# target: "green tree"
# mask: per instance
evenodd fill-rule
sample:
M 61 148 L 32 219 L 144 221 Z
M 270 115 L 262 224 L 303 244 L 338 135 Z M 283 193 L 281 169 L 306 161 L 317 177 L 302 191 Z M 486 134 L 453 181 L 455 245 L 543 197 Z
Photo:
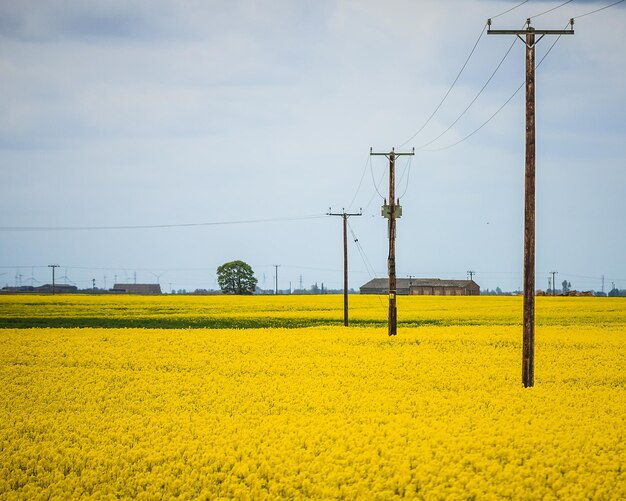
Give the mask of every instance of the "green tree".
M 228 294 L 234 294 L 241 295 L 254 293 L 258 280 L 254 277 L 254 273 L 250 265 L 240 260 L 236 260 L 222 265 L 217 268 L 217 281 L 223 293 Z

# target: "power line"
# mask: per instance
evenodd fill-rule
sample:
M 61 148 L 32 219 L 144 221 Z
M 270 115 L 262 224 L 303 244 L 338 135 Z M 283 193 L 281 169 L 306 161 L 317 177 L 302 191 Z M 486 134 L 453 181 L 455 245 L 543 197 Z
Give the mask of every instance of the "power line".
M 514 10 L 528 2 L 530 0 L 524 0 L 524 1 L 513 7 L 512 7 L 505 11 L 495 16 L 491 16 L 490 19 L 495 19 L 504 15 Z
M 410 175 L 412 163 L 412 156 L 408 156 L 408 164 L 406 169 L 405 170 L 407 174 L 407 178 L 404 191 L 403 190 L 402 194 L 397 198 L 402 199 L 408 190 L 409 184 Z M 402 182 L 402 178 L 404 177 L 404 173 L 402 177 L 400 180 L 400 185 Z
M 495 75 L 511 51 L 513 47 L 517 41 L 517 39 L 514 39 L 510 46 L 494 70 L 481 89 L 458 117 L 441 133 L 436 137 L 430 141 L 416 148 L 421 150 L 425 148 L 436 141 L 454 127 L 458 121 L 462 118 L 476 101 L 483 92 Z
M 365 163 L 363 171 L 359 182 L 357 188 L 351 201 L 348 205 L 348 209 L 349 211 L 352 207 L 355 201 L 360 189 L 366 174 L 368 166 L 368 162 L 371 161 L 371 158 L 368 154 L 368 157 Z
M 619 4 L 625 1 L 626 0 L 620 0 L 613 3 L 603 7 L 586 13 L 578 16 L 574 17 L 574 19 L 579 19 L 586 16 L 596 13 L 614 6 L 615 5 Z
M 479 36 L 473 46 L 469 54 L 454 80 L 447 91 L 444 96 L 435 109 L 420 128 L 410 137 L 406 141 L 399 145 L 400 148 L 404 146 L 415 138 L 428 124 L 441 107 L 457 82 L 472 56 L 485 32 L 486 24 L 482 29 Z
M 371 161 L 371 155 L 370 157 L 370 161 L 369 163 L 371 176 L 373 184 L 377 194 L 381 197 L 379 198 L 384 198 L 384 197 L 380 192 L 377 186 L 381 183 L 384 176 L 384 171 L 383 169 L 383 174 L 377 185 L 377 184 L 374 178 L 372 162 Z
M 548 13 L 558 9 L 572 2 L 574 0 L 567 0 L 559 5 L 533 16 L 529 16 L 529 19 L 534 19 Z
M 351 234 L 363 261 L 367 272 L 371 279 L 375 277 L 375 271 L 369 260 L 356 235 L 354 231 L 349 222 L 348 223 L 348 227 Z
M 404 166 L 404 168 L 400 177 L 398 181 L 398 185 L 402 185 L 406 176 L 409 174 L 410 164 L 411 166 L 411 160 L 414 156 L 408 156 Z
M 73 231 L 96 230 L 118 230 L 141 229 L 153 229 L 168 228 L 191 227 L 214 226 L 224 225 L 251 224 L 273 222 L 299 221 L 325 218 L 328 216 L 319 214 L 321 215 L 296 216 L 292 217 L 243 220 L 222 221 L 193 223 L 169 224 L 147 225 L 130 225 L 108 226 L 32 226 L 10 227 L 0 227 L 0 231 Z
M 348 227 L 350 231 L 359 253 L 369 275 L 371 280 L 375 278 L 376 273 L 358 239 L 354 231 L 348 222 Z M 384 311 L 386 308 L 384 304 L 380 295 L 376 294 L 381 307 Z
M 456 142 L 441 148 L 426 149 L 426 147 L 433 143 L 451 129 L 466 112 L 478 97 L 495 74 L 512 48 L 516 40 L 515 40 L 491 76 L 481 90 L 466 109 L 461 114 L 445 131 L 431 141 L 420 146 L 416 149 L 428 151 L 441 151 L 452 148 L 468 139 L 480 130 L 486 125 L 514 98 L 524 85 L 523 82 L 506 101 L 484 122 L 477 128 L 463 138 Z M 626 0 L 620 0 L 605 6 L 575 17 L 572 19 L 578 19 L 586 16 L 591 15 L 619 4 Z M 554 47 L 560 38 L 560 34 L 548 49 L 546 53 L 538 63 L 536 67 L 537 69 L 542 63 Z M 531 17 L 535 18 L 559 8 L 573 1 L 569 0 L 553 8 Z M 522 2 L 516 6 L 496 16 L 489 18 L 494 19 L 522 5 L 527 2 Z M 569 22 L 566 27 L 570 24 Z
M 426 151 L 441 151 L 449 149 L 465 141 L 479 131 L 501 112 L 506 106 L 517 94 L 524 86 L 526 82 L 523 82 L 503 104 L 484 122 L 478 127 L 458 141 L 444 147 L 428 149 L 422 148 Z M 549 54 L 559 40 L 561 36 L 560 34 L 554 41 L 547 51 L 538 63 L 537 62 L 536 68 L 538 68 Z
M 486 25 L 482 29 L 478 37 L 464 63 L 447 91 L 433 112 L 416 132 L 404 142 L 397 147 L 402 147 L 414 139 L 428 124 L 441 107 L 454 87 L 470 60 L 475 51 L 477 46 L 484 34 Z M 508 9 L 501 13 L 491 17 L 490 19 L 494 19 L 506 14 L 528 2 L 530 0 L 525 0 L 515 6 Z

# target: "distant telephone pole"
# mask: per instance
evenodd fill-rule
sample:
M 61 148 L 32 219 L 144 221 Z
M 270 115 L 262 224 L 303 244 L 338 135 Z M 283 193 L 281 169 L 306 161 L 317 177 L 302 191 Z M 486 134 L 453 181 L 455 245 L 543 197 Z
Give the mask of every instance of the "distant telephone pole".
M 275 268 L 275 295 L 278 295 L 278 267 L 281 265 L 273 265 Z
M 473 277 L 476 273 L 476 272 L 472 270 L 468 270 L 467 273 L 468 276 L 470 281 L 473 281 Z
M 343 220 L 343 241 L 344 261 L 343 265 L 344 269 L 344 326 L 348 326 L 348 260 L 347 219 L 351 216 L 362 216 L 362 210 L 358 213 L 346 213 L 344 208 L 341 213 L 332 213 L 330 207 L 327 215 L 332 216 L 341 216 Z
M 555 271 L 551 271 L 550 273 L 552 274 L 552 294 L 554 297 L 555 293 L 555 283 L 556 285 L 555 279 L 555 275 L 559 272 Z
M 402 208 L 396 200 L 395 191 L 395 161 L 397 156 L 414 155 L 414 149 L 410 152 L 398 153 L 393 149 L 387 153 L 383 152 L 377 153 L 372 152 L 372 148 L 370 148 L 370 156 L 386 156 L 389 160 L 389 204 L 385 201 L 382 210 L 382 216 L 388 219 L 388 233 L 389 243 L 388 266 L 389 285 L 388 286 L 389 301 L 388 320 L 388 336 L 397 335 L 397 311 L 396 296 L 397 292 L 396 281 L 395 251 L 396 229 L 396 219 L 402 216 Z
M 530 26 L 531 20 L 527 20 L 526 28 L 521 30 L 491 30 L 491 19 L 488 19 L 488 34 L 517 36 L 526 45 L 526 141 L 525 164 L 525 212 L 524 235 L 524 305 L 522 367 L 522 380 L 524 387 L 534 387 L 534 330 L 535 320 L 534 316 L 535 280 L 535 166 L 536 162 L 535 141 L 535 45 L 546 35 L 574 35 L 573 25 L 574 21 L 570 19 L 570 30 L 536 30 Z M 538 39 L 534 39 L 536 35 L 540 35 Z M 525 39 L 520 36 L 525 34 Z
M 52 295 L 56 294 L 55 293 L 55 268 L 57 268 L 61 265 L 55 264 L 51 264 L 53 265 L 48 265 L 48 267 L 52 268 Z

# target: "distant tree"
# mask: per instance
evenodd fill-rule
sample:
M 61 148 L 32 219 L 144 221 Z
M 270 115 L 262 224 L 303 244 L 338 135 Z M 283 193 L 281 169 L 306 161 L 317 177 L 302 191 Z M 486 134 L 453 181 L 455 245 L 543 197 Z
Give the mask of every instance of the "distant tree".
M 240 260 L 236 260 L 222 265 L 217 268 L 217 281 L 223 293 L 228 294 L 246 295 L 254 293 L 258 280 L 254 277 L 254 273 L 250 265 Z
M 495 292 L 497 295 L 501 295 L 502 293 L 502 291 L 500 287 L 498 287 L 500 286 L 496 287 Z
M 563 294 L 567 294 L 571 287 L 571 283 L 566 280 L 565 279 L 562 283 L 562 290 Z

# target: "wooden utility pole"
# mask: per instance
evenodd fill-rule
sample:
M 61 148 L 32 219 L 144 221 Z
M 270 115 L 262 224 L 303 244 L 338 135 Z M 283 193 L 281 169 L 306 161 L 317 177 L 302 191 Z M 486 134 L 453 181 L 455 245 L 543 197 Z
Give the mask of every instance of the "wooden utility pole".
M 554 297 L 555 293 L 555 284 L 556 284 L 555 280 L 555 276 L 558 272 L 557 271 L 553 271 L 549 273 L 551 273 L 553 277 L 552 280 L 552 294 Z
M 51 264 L 53 265 L 48 265 L 48 267 L 52 268 L 52 295 L 56 294 L 55 293 L 55 268 L 59 267 L 59 265 L 57 264 Z
M 535 171 L 535 73 L 535 45 L 546 35 L 569 35 L 574 34 L 573 25 L 573 19 L 570 20 L 570 29 L 562 30 L 536 30 L 531 26 L 528 18 L 526 28 L 521 30 L 491 30 L 491 19 L 488 19 L 488 34 L 505 35 L 515 35 L 526 45 L 526 140 L 525 163 L 524 256 L 524 303 L 523 326 L 522 375 L 522 380 L 524 387 L 534 387 L 534 356 L 535 296 Z M 520 36 L 525 34 L 525 39 Z
M 388 219 L 389 246 L 388 263 L 388 269 L 389 283 L 388 288 L 389 300 L 388 323 L 388 335 L 392 336 L 397 334 L 397 315 L 396 296 L 397 292 L 396 279 L 395 252 L 396 228 L 396 219 L 402 216 L 402 208 L 396 200 L 395 193 L 395 160 L 397 156 L 414 155 L 414 149 L 410 152 L 398 153 L 392 148 L 391 152 L 385 153 L 374 153 L 370 147 L 370 155 L 375 156 L 386 156 L 389 160 L 389 205 L 386 201 L 382 208 L 382 216 Z
M 344 294 L 344 326 L 348 326 L 348 267 L 347 222 L 348 217 L 353 216 L 362 216 L 362 210 L 358 213 L 346 213 L 344 208 L 341 213 L 331 213 L 329 208 L 328 216 L 341 216 L 343 220 L 343 237 L 344 265 L 343 263 L 344 271 Z

